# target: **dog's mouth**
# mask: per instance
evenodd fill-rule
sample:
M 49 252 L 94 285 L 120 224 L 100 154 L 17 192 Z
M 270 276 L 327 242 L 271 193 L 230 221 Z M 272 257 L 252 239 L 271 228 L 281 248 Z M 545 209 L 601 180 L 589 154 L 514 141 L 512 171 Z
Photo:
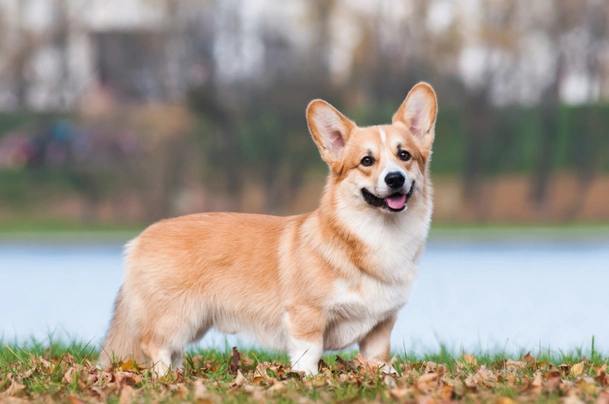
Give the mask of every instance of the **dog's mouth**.
M 399 192 L 395 193 L 384 198 L 381 198 L 376 196 L 366 189 L 362 188 L 361 192 L 365 201 L 372 206 L 379 207 L 388 210 L 392 212 L 399 212 L 404 210 L 408 202 L 414 191 L 415 185 L 415 181 L 411 182 L 410 190 L 406 194 Z

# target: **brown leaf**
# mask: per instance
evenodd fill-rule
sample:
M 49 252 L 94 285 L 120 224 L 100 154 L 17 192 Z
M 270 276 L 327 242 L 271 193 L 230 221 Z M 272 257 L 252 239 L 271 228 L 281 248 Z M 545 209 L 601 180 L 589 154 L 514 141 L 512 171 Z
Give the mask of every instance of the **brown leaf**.
M 84 381 L 87 380 L 89 374 L 87 370 L 84 366 L 78 364 L 74 364 L 69 367 L 64 376 L 62 380 L 64 383 L 72 385 L 76 380 L 80 389 L 85 387 Z
M 425 363 L 425 373 L 436 372 L 437 366 L 438 366 L 435 362 L 429 361 Z
M 25 389 L 26 387 L 25 385 L 17 382 L 18 381 L 12 380 L 10 385 L 8 389 L 3 393 L 8 396 L 13 396 L 21 394 Z
M 526 362 L 533 363 L 535 362 L 535 358 L 528 352 L 527 354 L 520 358 L 522 360 Z
M 564 404 L 583 404 L 583 402 L 579 397 L 572 395 L 565 397 L 562 402 Z
M 472 376 L 471 376 L 473 380 L 477 385 L 482 383 L 488 385 L 497 381 L 497 379 L 495 375 L 490 371 L 486 368 L 486 365 L 482 365 L 478 371 Z
M 445 365 L 441 364 L 439 366 L 438 364 L 437 372 L 440 377 L 441 377 L 444 375 L 449 373 L 448 369 Z
M 135 387 L 136 383 L 136 382 L 135 378 L 129 375 L 126 375 L 121 378 L 119 383 L 122 387 L 126 386 Z
M 434 398 L 429 395 L 419 395 L 421 396 L 417 397 L 417 403 L 420 404 L 436 404 L 436 400 L 434 400 Z
M 390 365 L 369 360 L 365 358 L 359 353 L 354 359 L 357 364 L 361 365 L 366 372 L 373 373 L 378 373 L 380 369 L 386 373 L 390 373 L 389 369 L 391 367 Z M 391 372 L 392 374 L 396 372 Z
M 536 393 L 540 393 L 542 389 L 543 380 L 542 379 L 542 375 L 540 372 L 536 372 L 533 381 L 530 386 L 532 391 Z
M 597 400 L 596 404 L 609 404 L 609 391 L 603 391 L 599 396 Z
M 101 387 L 97 386 L 90 386 L 89 389 L 89 391 L 101 401 L 103 401 L 105 402 L 107 398 L 107 395 Z
M 526 362 L 522 361 L 514 361 L 510 359 L 508 359 L 505 364 L 506 369 L 509 371 L 517 371 L 526 368 L 527 364 Z
M 68 402 L 70 404 L 86 404 L 86 402 L 77 397 L 73 395 L 68 395 L 70 396 L 66 397 L 66 402 Z
M 287 387 L 286 382 L 284 381 L 282 382 L 277 382 L 272 385 L 267 391 L 270 392 L 278 392 L 285 391 Z
M 264 389 L 260 386 L 247 385 L 243 388 L 246 393 L 251 394 L 253 401 L 260 402 L 266 402 L 264 395 Z
M 408 388 L 404 386 L 393 387 L 389 392 L 390 396 L 395 399 L 401 401 L 407 396 L 409 395 L 413 395 L 414 390 L 412 388 Z
M 51 362 L 47 360 L 42 357 L 36 357 L 36 360 L 37 364 L 41 365 L 43 368 L 48 369 L 52 366 Z
M 124 387 L 123 387 L 120 393 L 119 400 L 119 404 L 131 404 L 134 400 L 134 389 L 130 386 L 126 386 Z
M 450 401 L 453 397 L 454 393 L 454 387 L 450 385 L 444 385 L 438 390 L 437 394 L 438 398 L 442 401 L 446 402 Z
M 249 382 L 244 376 L 241 371 L 242 370 L 237 370 L 237 374 L 233 382 L 233 386 L 241 386 L 244 384 L 249 383 Z
M 423 393 L 427 393 L 431 391 L 431 390 L 435 390 L 438 386 L 438 373 L 427 373 L 422 375 L 417 379 L 415 387 Z
M 474 356 L 464 353 L 463 352 L 462 358 L 464 363 L 469 366 L 476 367 L 478 366 L 478 364 L 477 360 Z
M 472 375 L 471 375 L 467 377 L 466 377 L 464 381 L 465 386 L 469 389 L 475 390 L 477 388 L 477 384 Z
M 202 382 L 200 379 L 196 379 L 193 384 L 194 390 L 194 399 L 197 400 L 205 400 L 208 396 L 208 391 L 206 387 Z
M 609 377 L 608 377 L 605 369 L 603 368 L 606 368 L 606 363 L 605 366 L 598 371 L 598 375 L 593 378 L 602 386 L 604 387 L 608 385 L 609 385 Z
M 562 378 L 560 372 L 556 371 L 546 373 L 546 381 L 542 382 L 542 387 L 544 392 L 552 393 L 556 392 L 562 382 Z
M 231 361 L 229 365 L 229 371 L 234 374 L 240 369 L 240 354 L 235 346 L 234 348 L 233 346 L 232 353 L 232 357 Z

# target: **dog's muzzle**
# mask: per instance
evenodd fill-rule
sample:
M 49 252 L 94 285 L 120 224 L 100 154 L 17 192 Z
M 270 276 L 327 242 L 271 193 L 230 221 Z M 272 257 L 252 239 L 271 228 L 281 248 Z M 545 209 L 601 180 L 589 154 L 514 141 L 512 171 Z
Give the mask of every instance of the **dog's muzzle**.
M 372 206 L 378 207 L 394 212 L 399 212 L 404 210 L 409 200 L 412 196 L 415 188 L 415 182 L 413 179 L 408 193 L 397 192 L 384 198 L 378 197 L 373 194 L 365 188 L 361 188 L 362 195 L 365 201 Z

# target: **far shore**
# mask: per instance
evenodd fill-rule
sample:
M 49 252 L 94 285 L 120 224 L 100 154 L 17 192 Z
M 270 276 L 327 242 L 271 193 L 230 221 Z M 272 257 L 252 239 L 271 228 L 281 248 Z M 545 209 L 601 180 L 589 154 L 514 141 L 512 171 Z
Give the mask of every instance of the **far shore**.
M 609 223 L 592 224 L 588 223 L 581 223 L 554 225 L 524 224 L 459 224 L 433 223 L 429 237 L 429 242 L 456 242 L 460 243 L 477 242 L 571 242 L 581 243 L 609 241 Z M 22 226 L 4 226 L 0 221 L 0 244 L 121 244 L 135 237 L 143 230 L 145 226 L 96 225 L 88 226 L 75 223 L 67 223 L 43 224 L 39 226 L 29 223 Z

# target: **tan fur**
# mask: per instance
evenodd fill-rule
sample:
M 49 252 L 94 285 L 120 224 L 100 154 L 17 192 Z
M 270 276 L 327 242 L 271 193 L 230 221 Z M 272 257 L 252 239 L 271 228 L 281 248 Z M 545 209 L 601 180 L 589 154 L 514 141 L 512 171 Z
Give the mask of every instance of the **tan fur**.
M 230 213 L 197 214 L 161 221 L 152 225 L 127 246 L 124 283 L 117 297 L 114 314 L 102 351 L 102 364 L 117 359 L 133 358 L 140 362 L 152 362 L 159 373 L 181 364 L 181 355 L 186 345 L 199 339 L 212 327 L 227 333 L 245 332 L 271 348 L 289 351 L 294 369 L 314 373 L 323 349 L 339 349 L 350 343 L 359 342 L 363 355 L 370 360 L 385 363 L 389 360 L 389 337 L 399 309 L 405 302 L 416 273 L 415 263 L 424 248 L 432 208 L 429 163 L 437 107 L 433 91 L 428 84 L 417 84 L 394 116 L 392 125 L 360 128 L 324 101 L 314 100 L 307 109 L 308 128 L 331 172 L 318 210 L 304 215 L 285 217 Z M 361 195 L 361 187 L 373 188 L 388 165 L 398 168 L 415 181 L 415 190 L 404 211 L 395 213 L 367 204 Z M 395 156 L 398 146 L 411 152 L 412 159 L 404 162 Z M 379 163 L 365 168 L 359 161 L 368 153 Z

